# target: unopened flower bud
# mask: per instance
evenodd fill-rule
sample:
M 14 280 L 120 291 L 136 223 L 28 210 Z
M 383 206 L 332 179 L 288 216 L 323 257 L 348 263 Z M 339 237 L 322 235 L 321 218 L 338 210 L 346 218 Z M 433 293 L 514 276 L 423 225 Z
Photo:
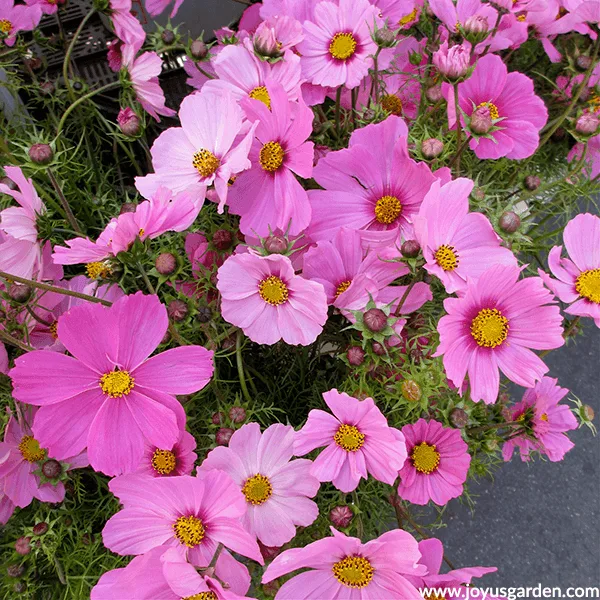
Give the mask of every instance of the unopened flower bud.
M 47 459 L 43 464 L 41 468 L 43 476 L 49 479 L 56 479 L 62 474 L 63 470 L 62 466 L 60 462 L 54 459 Z
M 223 251 L 231 247 L 233 240 L 233 236 L 231 231 L 224 229 L 220 229 L 215 231 L 212 238 L 212 242 L 215 247 L 219 250 Z
M 593 134 L 597 131 L 600 124 L 600 120 L 596 115 L 592 113 L 586 112 L 580 116 L 577 120 L 576 125 L 576 129 L 577 133 L 588 136 Z
M 274 254 L 280 254 L 286 251 L 288 247 L 288 243 L 284 237 L 279 235 L 270 235 L 265 239 L 264 243 L 264 247 L 269 253 Z
M 16 302 L 20 303 L 24 303 L 28 301 L 32 294 L 33 289 L 27 285 L 15 283 L 12 283 L 8 290 L 8 294 L 10 298 Z
M 493 125 L 493 122 L 489 107 L 485 106 L 481 106 L 474 111 L 471 116 L 470 129 L 473 133 L 480 135 L 487 134 L 491 129 Z
M 413 380 L 404 380 L 401 385 L 401 391 L 403 396 L 407 401 L 414 402 L 418 402 L 421 398 L 421 389 L 419 385 Z
M 213 315 L 210 307 L 206 306 L 199 306 L 197 310 L 197 314 L 196 319 L 201 323 L 207 323 L 211 320 Z
M 415 66 L 419 66 L 422 62 L 423 56 L 421 53 L 415 52 L 410 52 L 409 55 L 409 61 L 411 65 Z
M 81 540 L 82 544 L 88 546 L 94 543 L 95 539 L 94 535 L 89 533 L 85 533 L 81 536 Z
M 382 356 L 386 354 L 386 350 L 384 346 L 381 343 L 377 342 L 373 342 L 372 345 L 372 349 L 375 355 Z
M 12 578 L 16 578 L 20 577 L 25 573 L 25 569 L 24 565 L 16 564 L 12 564 L 7 567 L 7 575 Z
M 529 175 L 525 177 L 524 181 L 524 185 L 527 190 L 531 191 L 535 191 L 541 184 L 541 179 L 537 176 L 533 175 Z
M 472 192 L 473 197 L 477 200 L 482 201 L 484 200 L 486 195 L 484 190 L 480 187 L 475 187 Z
M 386 48 L 391 47 L 395 44 L 396 38 L 393 31 L 387 27 L 387 26 L 376 30 L 374 37 L 375 42 L 379 47 Z
M 450 81 L 455 82 L 465 77 L 469 71 L 470 64 L 471 46 L 467 41 L 462 44 L 449 47 L 446 41 L 440 47 L 433 55 L 433 64 L 444 77 Z
M 209 50 L 207 45 L 201 40 L 194 40 L 191 45 L 190 50 L 192 57 L 198 60 L 202 60 L 207 57 Z
M 219 411 L 214 413 L 213 414 L 211 418 L 212 423 L 215 425 L 221 425 L 225 423 L 225 419 L 226 419 L 225 415 L 223 412 Z
M 515 233 L 519 228 L 521 224 L 521 220 L 517 214 L 511 211 L 505 211 L 501 216 L 499 220 L 499 226 L 501 230 L 507 233 Z
M 270 561 L 274 559 L 281 551 L 281 547 L 274 547 L 266 546 L 259 541 L 258 542 L 259 548 L 263 557 L 265 561 Z
M 593 421 L 595 414 L 594 410 L 591 406 L 587 405 L 583 405 L 582 408 L 582 414 L 583 418 L 587 421 Z
M 373 332 L 377 332 L 381 331 L 386 328 L 388 319 L 387 315 L 381 309 L 377 308 L 373 308 L 366 311 L 363 316 L 363 321 L 365 325 L 369 330 Z
M 175 256 L 171 253 L 166 252 L 160 254 L 155 261 L 155 267 L 158 273 L 162 275 L 170 275 L 174 273 L 177 268 L 177 260 Z
M 415 240 L 406 240 L 401 246 L 401 253 L 403 257 L 408 258 L 413 258 L 417 257 L 421 249 L 419 243 Z
M 234 432 L 234 430 L 230 428 L 220 428 L 216 434 L 216 443 L 221 446 L 227 446 Z
M 231 349 L 235 347 L 236 343 L 236 339 L 235 335 L 225 338 L 221 343 L 221 349 L 225 351 L 231 350 Z
M 360 366 L 364 361 L 365 355 L 365 351 L 359 346 L 351 346 L 347 351 L 347 358 L 350 365 L 355 366 Z
M 12 588 L 15 593 L 21 594 L 25 592 L 27 588 L 26 583 L 22 581 L 18 581 L 13 584 L 13 588 Z
M 566 132 L 565 128 L 561 127 L 560 127 L 554 131 L 551 136 L 551 140 L 555 142 L 559 142 L 563 140 L 566 136 Z
M 83 83 L 80 81 L 74 81 L 71 86 L 74 91 L 79 92 L 83 90 Z
M 17 189 L 17 187 L 16 183 L 9 178 L 7 177 L 3 177 L 0 179 L 0 183 L 7 186 L 9 189 L 13 191 Z
M 184 301 L 175 299 L 170 302 L 167 307 L 167 312 L 170 319 L 177 322 L 184 320 L 188 314 L 189 310 L 187 305 Z
M 467 426 L 469 419 L 469 417 L 466 411 L 460 408 L 455 408 L 450 414 L 450 420 L 454 426 L 461 429 Z
M 133 137 L 139 134 L 140 130 L 140 120 L 138 116 L 130 107 L 125 107 L 127 108 L 121 109 L 117 117 L 117 122 L 122 133 L 127 136 Z
M 232 406 L 229 412 L 229 417 L 233 423 L 237 424 L 242 423 L 246 420 L 247 414 L 244 408 L 239 406 Z
M 28 153 L 30 158 L 33 163 L 40 165 L 45 165 L 51 162 L 54 155 L 54 153 L 50 145 L 46 144 L 39 143 L 31 146 Z
M 579 55 L 581 56 L 577 57 L 576 64 L 577 68 L 581 70 L 582 71 L 587 71 L 591 65 L 592 61 L 591 57 L 584 55 Z
M 44 96 L 50 96 L 54 94 L 55 90 L 55 86 L 53 82 L 51 81 L 45 81 L 40 83 L 39 87 L 40 89 L 40 93 Z
M 47 523 L 45 522 L 39 522 L 41 523 L 36 523 L 32 529 L 34 535 L 39 536 L 43 535 L 48 531 L 49 527 Z
M 24 536 L 17 539 L 15 543 L 15 550 L 18 554 L 23 556 L 28 555 L 31 551 L 31 547 L 30 543 L 32 539 Z
M 427 159 L 434 159 L 440 156 L 444 149 L 444 145 L 443 142 L 435 138 L 430 138 L 423 141 L 421 145 L 421 151 L 423 155 Z
M 275 31 L 274 27 L 270 24 L 264 21 L 259 24 L 253 37 L 253 44 L 256 54 L 265 58 L 277 58 L 282 55 Z
M 128 202 L 124 202 L 126 203 L 123 203 L 120 209 L 120 214 L 128 213 L 132 213 L 136 211 L 136 206 L 134 203 Z
M 443 97 L 441 85 L 437 84 L 426 89 L 426 94 L 427 99 L 431 102 L 434 103 L 442 99 Z
M 489 25 L 487 19 L 480 15 L 473 15 L 466 20 L 463 29 L 464 36 L 471 44 L 478 44 L 485 40 L 489 34 Z
M 169 45 L 173 44 L 175 40 L 175 34 L 172 30 L 166 29 L 161 33 L 161 38 L 164 44 Z
M 337 528 L 342 529 L 347 528 L 353 520 L 354 515 L 351 509 L 347 506 L 337 506 L 330 511 L 329 515 L 329 519 L 333 526 Z

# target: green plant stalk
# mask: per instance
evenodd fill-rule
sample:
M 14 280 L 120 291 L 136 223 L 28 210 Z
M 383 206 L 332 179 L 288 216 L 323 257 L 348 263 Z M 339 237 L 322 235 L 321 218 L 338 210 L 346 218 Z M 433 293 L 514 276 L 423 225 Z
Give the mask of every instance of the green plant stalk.
M 63 63 L 63 77 L 65 85 L 69 96 L 72 100 L 74 96 L 70 81 L 68 74 L 68 69 L 71 60 L 71 56 L 78 38 L 89 19 L 95 14 L 96 10 L 93 8 L 82 20 L 79 26 L 75 32 L 71 41 L 67 49 Z
M 451 162 L 455 164 L 455 175 L 457 178 L 460 174 L 460 158 L 462 150 L 461 143 L 461 129 L 459 104 L 458 83 L 454 83 L 453 86 L 455 105 L 456 131 L 456 144 L 457 150 L 455 155 Z
M 16 347 L 27 352 L 35 350 L 36 349 L 14 338 L 3 330 L 0 330 L 0 340 L 8 344 Z
M 52 185 L 56 192 L 59 198 L 61 204 L 66 214 L 68 222 L 75 232 L 82 235 L 82 231 L 78 223 L 62 190 L 51 169 L 47 168 L 47 173 Z
M 247 402 L 251 403 L 252 399 L 249 393 L 246 382 L 245 377 L 243 365 L 243 359 L 241 350 L 243 334 L 241 330 L 237 332 L 236 347 L 236 361 L 239 379 L 243 394 Z

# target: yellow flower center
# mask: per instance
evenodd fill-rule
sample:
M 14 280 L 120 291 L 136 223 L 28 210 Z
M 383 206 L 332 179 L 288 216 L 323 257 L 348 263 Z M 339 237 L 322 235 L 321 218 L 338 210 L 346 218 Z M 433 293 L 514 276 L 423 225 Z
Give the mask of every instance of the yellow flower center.
M 106 279 L 112 275 L 112 269 L 108 265 L 103 262 L 91 262 L 86 264 L 86 270 L 87 276 L 91 279 Z
M 430 445 L 423 441 L 421 444 L 414 446 L 411 457 L 415 469 L 421 473 L 430 474 L 438 468 L 440 461 L 440 455 L 435 445 Z
M 515 18 L 520 22 L 524 22 L 526 19 L 527 15 L 525 14 L 520 14 Z
M 57 331 L 58 325 L 58 321 L 54 321 L 49 327 L 49 330 L 52 337 L 55 341 L 58 337 Z
M 434 592 L 432 592 L 428 594 L 424 596 L 423 595 L 424 600 L 446 600 L 446 597 L 443 595 L 439 595 Z
M 205 536 L 205 529 L 201 520 L 194 516 L 182 516 L 177 519 L 173 526 L 175 536 L 181 544 L 185 544 L 187 547 L 192 548 L 200 544 L 203 540 Z
M 381 101 L 381 105 L 383 109 L 387 112 L 397 116 L 402 116 L 402 108 L 403 108 L 401 99 L 397 95 L 393 94 L 388 94 L 383 97 Z
M 352 282 L 351 280 L 341 282 L 337 287 L 336 292 L 336 298 L 338 297 L 347 290 L 350 286 Z
M 105 394 L 112 398 L 122 397 L 129 394 L 134 387 L 134 379 L 127 371 L 115 370 L 101 376 L 99 385 Z
M 371 564 L 366 558 L 358 556 L 349 556 L 335 563 L 332 568 L 333 573 L 336 579 L 342 584 L 347 587 L 357 589 L 367 587 L 373 578 L 374 573 L 374 569 Z
M 253 99 L 258 100 L 265 104 L 270 111 L 271 107 L 271 102 L 269 94 L 267 88 L 264 86 L 260 86 L 255 88 L 249 93 L 249 97 Z
M 580 296 L 589 300 L 597 304 L 600 304 L 600 267 L 599 269 L 595 269 L 584 271 L 577 277 L 575 287 Z
M 417 10 L 416 7 L 413 11 L 403 17 L 399 20 L 398 24 L 400 27 L 404 27 L 409 24 L 416 20 L 417 16 Z
M 0 19 L 0 32 L 7 34 L 11 31 L 12 27 L 12 23 L 6 19 Z
M 259 295 L 264 301 L 274 306 L 282 304 L 288 301 L 289 297 L 288 287 L 279 277 L 271 275 L 259 283 Z
M 247 502 L 253 505 L 260 505 L 267 501 L 271 496 L 273 492 L 272 487 L 268 478 L 260 474 L 257 474 L 247 479 L 242 489 L 242 493 L 244 494 Z
M 341 424 L 334 436 L 334 440 L 337 445 L 348 452 L 354 452 L 359 450 L 363 446 L 365 439 L 365 435 L 358 430 L 355 426 L 345 424 Z
M 471 335 L 480 347 L 494 348 L 502 344 L 507 338 L 509 327 L 509 320 L 497 309 L 486 309 L 479 310 L 479 314 L 472 320 L 471 327 Z
M 378 222 L 382 224 L 391 224 L 398 218 L 402 211 L 402 207 L 399 199 L 395 196 L 385 195 L 376 202 L 375 209 L 375 217 Z
M 547 422 L 548 422 L 548 417 L 547 413 L 543 413 L 540 417 L 541 420 Z
M 490 113 L 490 117 L 494 120 L 499 118 L 499 113 L 498 109 L 496 105 L 490 102 L 483 102 L 478 105 L 477 105 L 476 109 L 484 107 L 488 108 Z
M 351 33 L 336 33 L 330 43 L 329 50 L 332 57 L 338 60 L 346 60 L 354 54 L 356 50 L 357 43 L 354 37 Z
M 156 449 L 152 455 L 151 464 L 154 470 L 161 475 L 169 475 L 175 470 L 177 461 L 174 453 L 168 450 Z
M 438 265 L 445 271 L 451 271 L 455 270 L 458 266 L 459 262 L 458 257 L 453 246 L 445 245 L 441 245 L 435 253 L 435 258 Z
M 213 592 L 211 591 L 207 591 L 209 592 L 201 592 L 192 596 L 189 596 L 182 599 L 183 600 L 218 600 L 218 599 L 217 595 Z
M 40 448 L 39 442 L 31 436 L 26 435 L 21 440 L 18 447 L 24 459 L 31 463 L 42 460 L 46 457 L 46 450 Z
M 281 145 L 278 142 L 272 141 L 263 145 L 259 157 L 260 164 L 264 171 L 273 172 L 279 169 L 282 165 L 285 153 Z
M 202 177 L 207 178 L 212 176 L 220 166 L 220 160 L 210 151 L 206 149 L 201 149 L 194 154 L 192 163 L 200 175 Z
M 600 112 L 600 95 L 598 94 L 594 94 L 589 98 L 588 103 L 589 107 L 592 112 L 596 113 Z

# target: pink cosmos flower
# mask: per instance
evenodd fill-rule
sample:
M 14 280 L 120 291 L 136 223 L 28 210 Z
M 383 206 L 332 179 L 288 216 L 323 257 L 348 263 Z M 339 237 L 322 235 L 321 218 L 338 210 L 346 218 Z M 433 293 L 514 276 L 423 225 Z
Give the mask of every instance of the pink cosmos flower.
M 231 255 L 218 270 L 217 287 L 222 297 L 221 310 L 223 318 L 230 323 L 241 328 L 252 341 L 261 344 L 273 344 L 282 339 L 289 344 L 310 345 L 321 332 L 327 318 L 327 300 L 323 288 L 320 284 L 295 275 L 290 259 L 281 255 L 273 255 L 261 257 L 253 253 Z
M 109 571 L 102 576 L 91 592 L 91 600 L 114 600 L 118 598 L 142 600 L 181 600 L 181 598 L 207 598 L 221 600 L 237 600 L 247 597 L 238 595 L 222 586 L 217 579 L 199 573 L 196 568 L 183 560 L 177 550 L 160 546 L 134 558 L 126 567 Z
M 291 17 L 284 15 L 277 15 L 268 18 L 257 27 L 253 37 L 253 43 L 255 50 L 259 55 L 277 57 L 282 56 L 286 51 L 291 49 L 302 41 L 304 37 L 303 31 L 301 23 Z
M 109 67 L 113 72 L 118 73 L 122 66 L 122 53 L 123 43 L 120 39 L 116 39 L 107 44 L 108 48 L 107 55 L 107 60 L 109 64 Z
M 162 546 L 166 552 L 172 546 L 179 555 L 197 567 L 207 567 L 220 543 L 233 551 L 263 564 L 263 559 L 257 543 L 241 525 L 240 520 L 246 512 L 246 501 L 238 487 L 225 472 L 213 470 L 203 473 L 198 477 L 185 476 L 164 478 L 149 478 L 136 475 L 129 475 L 113 479 L 109 484 L 109 489 L 121 502 L 123 509 L 108 520 L 103 530 L 103 540 L 106 547 L 120 555 L 140 555 Z M 230 584 L 236 593 L 244 593 L 248 588 L 247 570 L 237 562 L 233 569 L 231 556 L 223 552 L 216 564 L 216 574 L 218 578 Z
M 362 401 L 333 389 L 324 393 L 323 397 L 333 415 L 321 410 L 311 410 L 306 423 L 302 429 L 297 432 L 294 447 L 295 454 L 304 455 L 316 448 L 327 446 L 314 462 L 310 472 L 320 481 L 331 481 L 336 488 L 345 493 L 355 490 L 362 478 L 366 479 L 369 475 L 392 486 L 407 457 L 406 448 L 401 432 L 388 426 L 387 420 L 370 397 Z
M 19 4 L 15 4 L 14 0 L 0 0 L 0 37 L 7 46 L 13 46 L 19 31 L 30 31 L 36 28 L 42 16 L 42 11 L 39 5 L 31 6 Z
M 110 17 L 115 30 L 117 37 L 126 44 L 130 44 L 136 46 L 136 52 L 144 42 L 146 35 L 141 24 L 135 16 L 131 13 L 132 7 L 132 0 L 109 0 Z
M 142 459 L 138 467 L 134 472 L 141 475 L 153 477 L 168 477 L 186 475 L 190 475 L 193 469 L 197 456 L 195 452 L 196 446 L 195 438 L 191 434 L 182 429 L 178 441 L 169 448 L 160 448 L 146 442 Z
M 245 31 L 249 33 L 254 33 L 259 25 L 263 20 L 260 15 L 260 10 L 262 7 L 262 3 L 249 5 L 244 11 L 240 19 L 238 27 L 238 31 Z
M 520 269 L 499 265 L 489 269 L 476 281 L 470 280 L 463 297 L 444 300 L 444 308 L 448 314 L 439 320 L 440 344 L 434 356 L 443 356 L 444 367 L 449 380 L 460 390 L 468 372 L 471 398 L 475 403 L 482 400 L 489 405 L 497 400 L 499 386 L 499 369 L 512 381 L 524 387 L 531 387 L 548 371 L 548 367 L 531 349 L 538 350 L 553 349 L 564 345 L 559 307 L 553 304 L 553 296 L 544 287 L 540 277 L 528 277 L 519 281 Z
M 402 29 L 409 29 L 414 23 L 418 21 L 422 3 L 416 0 L 375 0 L 372 2 L 380 11 L 380 16 L 387 24 L 391 30 Z
M 497 19 L 497 11 L 489 5 L 483 3 L 479 0 L 459 0 L 455 3 L 450 0 L 430 0 L 429 5 L 436 16 L 442 21 L 449 31 L 453 33 L 457 31 L 457 25 L 464 27 L 467 21 L 471 17 L 482 17 L 487 22 L 489 32 L 493 30 Z
M 600 176 L 600 134 L 588 139 L 587 144 L 587 153 L 584 159 L 585 163 L 584 171 L 590 180 Z M 571 150 L 568 155 L 567 160 L 570 162 L 581 159 L 582 154 L 585 146 L 583 143 L 577 143 Z
M 566 313 L 594 319 L 596 326 L 600 327 L 600 217 L 587 213 L 578 215 L 569 222 L 562 233 L 565 246 L 570 258 L 561 258 L 562 246 L 554 246 L 547 257 L 550 270 L 557 279 L 552 278 L 540 269 L 538 273 L 548 288 L 563 302 L 570 304 L 565 310 Z
M 229 180 L 251 166 L 248 156 L 254 132 L 255 125 L 240 140 L 243 114 L 232 95 L 226 92 L 212 93 L 201 92 L 184 98 L 178 115 L 182 126 L 170 128 L 163 132 L 153 144 L 151 151 L 155 173 L 136 178 L 136 186 L 143 196 L 148 197 L 160 186 L 166 186 L 174 192 L 188 191 L 200 207 L 205 196 L 207 186 L 214 185 L 220 200 L 218 209 L 221 213 L 227 198 Z
M 43 14 L 54 14 L 58 11 L 59 5 L 64 4 L 65 0 L 25 0 L 26 4 L 31 7 L 36 7 L 40 9 Z
M 420 505 L 425 505 L 431 500 L 443 507 L 450 499 L 458 497 L 462 494 L 471 460 L 468 450 L 468 446 L 462 439 L 460 430 L 443 427 L 441 423 L 434 420 L 419 419 L 415 424 L 405 425 L 402 429 L 406 442 L 408 458 L 400 472 L 400 482 L 398 488 L 398 495 L 405 500 Z
M 173 5 L 171 12 L 169 16 L 171 19 L 175 17 L 177 13 L 179 8 L 184 0 L 145 0 L 145 7 L 148 12 L 152 17 L 156 16 L 160 14 L 172 3 Z
M 5 345 L 0 341 L 0 373 L 7 374 L 9 367 L 9 361 L 8 356 Z
M 9 520 L 14 512 L 15 508 L 14 504 L 7 495 L 3 492 L 2 485 L 0 485 L 0 525 L 5 525 Z
M 521 402 L 512 407 L 510 421 L 523 420 L 524 424 L 529 424 L 533 431 L 533 437 L 522 435 L 512 438 L 503 445 L 502 452 L 505 461 L 509 461 L 512 457 L 515 448 L 519 448 L 522 461 L 530 461 L 531 453 L 536 451 L 547 456 L 551 462 L 563 461 L 564 455 L 575 446 L 564 433 L 578 428 L 578 421 L 567 405 L 558 404 L 567 394 L 568 390 L 557 385 L 557 379 L 544 377 L 534 387 L 526 390 Z
M 212 450 L 202 464 L 201 470 L 216 469 L 227 472 L 244 494 L 247 505 L 247 513 L 241 518 L 245 529 L 268 547 L 281 547 L 296 535 L 296 526 L 306 527 L 314 522 L 318 515 L 318 505 L 308 498 L 315 496 L 320 486 L 319 481 L 310 474 L 311 461 L 304 459 L 293 460 L 294 428 L 280 424 L 271 425 L 261 434 L 259 423 L 248 423 L 233 434 L 227 447 L 218 447 Z
M 398 529 L 390 531 L 365 544 L 356 538 L 348 537 L 331 527 L 333 537 L 321 539 L 304 547 L 287 550 L 275 558 L 263 575 L 262 582 L 266 583 L 298 569 L 310 569 L 292 577 L 277 591 L 276 600 L 331 600 L 345 598 L 400 600 L 418 600 L 422 597 L 407 577 L 423 575 L 426 568 L 417 564 L 420 554 L 416 540 L 407 532 Z
M 450 48 L 446 40 L 433 54 L 433 58 L 432 62 L 441 75 L 452 80 L 456 80 L 466 76 L 470 67 L 471 51 L 471 44 L 465 40 L 460 45 L 456 44 Z
M 307 20 L 312 20 L 314 16 L 314 7 L 322 0 L 264 0 L 261 5 L 260 12 L 260 16 L 264 19 L 274 16 L 284 14 L 292 17 L 302 23 Z
M 412 238 L 412 219 L 418 212 L 422 201 L 435 179 L 427 164 L 414 162 L 408 155 L 406 124 L 398 117 L 391 116 L 381 123 L 356 130 L 352 135 L 348 149 L 328 153 L 315 167 L 313 177 L 325 190 L 312 190 L 308 193 L 312 208 L 312 219 L 307 233 L 315 240 L 332 239 L 339 228 L 343 226 L 358 230 L 369 230 L 378 235 L 384 235 L 388 231 L 395 237 L 399 233 L 406 238 Z
M 26 422 L 19 423 L 15 417 L 11 416 L 5 430 L 4 441 L 0 443 L 0 488 L 11 503 L 22 508 L 28 506 L 34 497 L 43 502 L 59 502 L 64 499 L 65 491 L 64 484 L 60 480 L 54 486 L 51 482 L 41 483 L 38 473 L 44 461 L 49 458 L 57 458 L 42 447 Z M 63 459 L 68 466 L 68 470 L 84 467 L 88 465 L 87 455 L 83 452 Z M 33 419 L 36 409 L 25 411 L 26 418 Z
M 306 179 L 311 178 L 313 167 L 314 143 L 306 141 L 312 132 L 313 112 L 302 102 L 290 102 L 283 88 L 275 83 L 268 82 L 266 86 L 270 99 L 270 109 L 263 103 L 256 100 L 244 99 L 241 103 L 249 120 L 258 123 L 249 156 L 252 168 L 240 174 L 231 187 L 228 201 L 230 212 L 241 215 L 240 228 L 244 234 L 251 235 L 268 236 L 271 230 L 278 229 L 286 231 L 291 235 L 297 235 L 306 228 L 310 221 L 311 210 L 306 191 L 296 179 L 295 174 Z
M 156 121 L 160 121 L 159 115 L 170 117 L 175 116 L 176 112 L 165 105 L 165 95 L 160 85 L 158 77 L 162 70 L 163 60 L 154 52 L 146 52 L 137 57 L 138 44 L 125 44 L 122 49 L 122 56 L 123 66 L 127 69 L 131 83 L 137 99 L 141 105 Z
M 36 439 L 59 460 L 87 449 L 93 469 L 112 475 L 130 472 L 137 468 L 143 456 L 145 442 L 160 448 L 171 448 L 178 440 L 185 418 L 181 404 L 173 397 L 177 394 L 190 394 L 202 389 L 213 375 L 212 352 L 198 346 L 181 346 L 148 358 L 160 343 L 168 327 L 167 311 L 156 296 L 146 296 L 140 292 L 120 299 L 109 308 L 96 304 L 77 305 L 61 317 L 58 326 L 58 338 L 72 356 L 44 351 L 33 351 L 19 357 L 10 373 L 14 387 L 13 396 L 20 401 L 40 406 L 33 427 Z
M 539 145 L 539 132 L 546 124 L 548 113 L 543 101 L 534 94 L 533 82 L 529 77 L 517 72 L 508 73 L 506 66 L 499 56 L 489 54 L 479 59 L 470 79 L 458 85 L 460 109 L 469 117 L 476 108 L 485 107 L 489 109 L 492 119 L 503 119 L 496 124 L 500 129 L 491 132 L 492 139 L 482 137 L 470 140 L 470 147 L 479 159 L 495 159 L 505 156 L 512 159 L 522 159 L 531 156 Z M 442 89 L 448 103 L 448 112 L 449 126 L 453 127 L 456 121 L 453 91 L 449 84 L 443 84 Z
M 442 186 L 439 181 L 434 182 L 422 203 L 419 214 L 414 219 L 415 236 L 421 247 L 426 261 L 425 267 L 427 271 L 441 280 L 448 294 L 464 290 L 467 286 L 467 278 L 476 279 L 489 268 L 498 264 L 517 267 L 517 262 L 513 253 L 500 245 L 502 240 L 495 232 L 491 224 L 485 215 L 475 212 L 469 212 L 469 196 L 474 184 L 470 179 L 459 178 Z

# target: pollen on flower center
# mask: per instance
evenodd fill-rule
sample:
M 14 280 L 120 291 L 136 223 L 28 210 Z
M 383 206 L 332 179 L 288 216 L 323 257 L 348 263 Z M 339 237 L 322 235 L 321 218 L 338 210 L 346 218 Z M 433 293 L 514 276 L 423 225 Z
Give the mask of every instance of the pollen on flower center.
M 543 413 L 540 417 L 541 420 L 547 422 L 548 422 L 548 417 L 547 413 Z
M 371 564 L 366 558 L 358 556 L 349 556 L 333 564 L 332 570 L 335 577 L 340 583 L 347 587 L 356 589 L 366 587 L 372 580 L 375 571 Z
M 282 304 L 288 301 L 289 297 L 289 292 L 287 286 L 279 277 L 271 275 L 259 283 L 259 296 L 266 302 L 275 306 Z
M 494 120 L 499 118 L 499 111 L 496 105 L 491 102 L 483 102 L 478 105 L 477 105 L 476 109 L 484 107 L 488 108 L 490 113 L 490 117 Z
M 175 536 L 181 544 L 185 544 L 187 547 L 192 548 L 200 544 L 203 540 L 205 536 L 205 529 L 201 519 L 191 515 L 189 516 L 180 516 L 173 525 Z
M 509 327 L 509 320 L 497 309 L 486 309 L 479 310 L 479 314 L 472 320 L 471 327 L 471 335 L 480 347 L 494 348 L 502 344 L 507 338 Z
M 267 501 L 271 496 L 273 492 L 271 484 L 269 480 L 265 475 L 257 474 L 246 480 L 242 490 L 247 502 L 253 505 L 260 505 Z
M 7 34 L 12 30 L 12 23 L 6 19 L 0 19 L 0 32 Z
M 387 94 L 382 98 L 381 103 L 382 107 L 385 111 L 397 116 L 402 116 L 402 111 L 403 107 L 401 99 L 397 95 L 393 94 Z
M 112 269 L 108 265 L 103 262 L 91 262 L 86 264 L 86 268 L 87 276 L 91 279 L 106 279 L 112 275 Z
M 49 330 L 52 337 L 55 341 L 58 337 L 57 331 L 58 325 L 58 321 L 54 321 L 49 327 Z
M 358 430 L 358 428 L 352 425 L 341 424 L 334 436 L 334 440 L 337 445 L 348 452 L 354 452 L 359 450 L 363 446 L 365 439 L 365 435 Z
M 151 464 L 154 470 L 161 475 L 169 475 L 175 470 L 177 462 L 175 454 L 168 450 L 156 449 L 152 455 Z
M 412 461 L 415 468 L 418 471 L 425 474 L 430 474 L 438 468 L 440 461 L 440 455 L 435 445 L 431 445 L 423 441 L 422 443 L 414 447 L 411 456 Z
M 206 178 L 212 176 L 220 166 L 220 160 L 210 151 L 206 149 L 201 149 L 194 153 L 192 163 L 200 175 L 202 177 Z
M 21 440 L 18 447 L 24 459 L 31 463 L 42 460 L 46 457 L 46 450 L 40 448 L 39 442 L 34 437 L 26 435 Z
M 600 111 L 600 95 L 598 94 L 594 94 L 592 95 L 591 95 L 588 101 L 588 105 L 589 105 L 591 111 L 595 113 L 599 113 Z
M 115 370 L 101 376 L 99 385 L 104 393 L 113 398 L 122 397 L 129 394 L 134 387 L 135 380 L 127 371 Z
M 376 202 L 375 209 L 375 218 L 379 223 L 388 225 L 393 223 L 398 218 L 402 211 L 402 207 L 399 199 L 395 196 L 385 195 Z
M 335 293 L 336 298 L 338 297 L 347 290 L 350 286 L 352 282 L 351 280 L 341 282 L 337 287 L 336 290 L 336 295 Z
M 259 86 L 250 91 L 249 96 L 251 98 L 260 101 L 266 105 L 268 109 L 271 109 L 271 102 L 268 90 L 265 86 Z
M 403 27 L 411 23 L 416 20 L 417 14 L 417 10 L 416 7 L 413 11 L 404 16 L 399 20 L 398 25 L 399 27 Z
M 581 272 L 579 276 L 577 277 L 575 287 L 580 296 L 589 300 L 597 304 L 600 304 L 600 269 L 596 269 L 588 270 Z
M 459 261 L 454 247 L 447 245 L 441 245 L 435 253 L 435 258 L 438 265 L 445 271 L 453 271 L 458 267 Z
M 282 147 L 278 142 L 271 141 L 263 145 L 260 151 L 259 159 L 261 167 L 266 171 L 273 172 L 279 169 L 283 163 L 285 153 Z
M 201 592 L 192 596 L 187 596 L 189 597 L 182 598 L 182 600 L 218 600 L 217 596 L 214 592 L 210 591 L 206 591 L 208 592 Z
M 424 600 L 446 600 L 446 597 L 443 595 L 439 595 L 434 592 L 432 592 L 428 594 L 424 596 L 423 595 Z
M 346 60 L 352 56 L 356 52 L 357 43 L 352 33 L 336 33 L 330 42 L 329 51 L 332 57 L 338 60 Z

